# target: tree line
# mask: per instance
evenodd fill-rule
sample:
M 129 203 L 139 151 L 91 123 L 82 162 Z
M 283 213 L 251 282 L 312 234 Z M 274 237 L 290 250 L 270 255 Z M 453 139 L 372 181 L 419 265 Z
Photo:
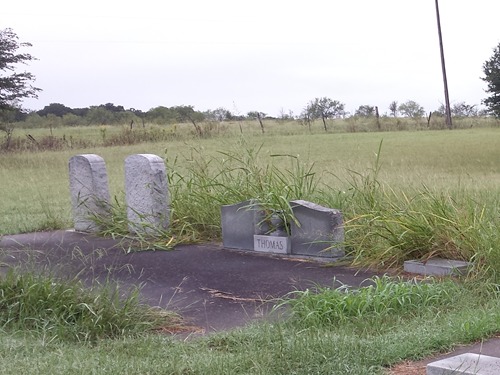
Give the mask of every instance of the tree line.
M 71 108 L 59 103 L 52 103 L 37 111 L 26 111 L 21 106 L 22 99 L 35 98 L 41 89 L 33 86 L 35 78 L 30 72 L 16 72 L 19 64 L 26 64 L 36 59 L 28 53 L 19 53 L 18 49 L 31 46 L 31 44 L 19 42 L 17 35 L 10 29 L 0 30 L 0 130 L 9 131 L 5 124 L 23 121 L 36 127 L 51 122 L 50 126 L 71 125 L 128 124 L 132 127 L 137 124 L 153 123 L 162 124 L 183 122 L 192 123 L 197 133 L 201 134 L 200 121 L 233 121 L 251 119 L 257 119 L 264 133 L 263 119 L 299 120 L 310 126 L 312 121 L 321 120 L 326 131 L 328 119 L 351 117 L 349 116 L 380 118 L 379 107 L 372 105 L 361 105 L 352 114 L 345 110 L 345 103 L 326 97 L 320 97 L 310 100 L 298 115 L 281 110 L 279 117 L 273 117 L 257 110 L 249 111 L 244 116 L 222 107 L 213 110 L 201 111 L 196 110 L 190 105 L 185 105 L 169 107 L 161 106 L 145 111 L 132 108 L 125 109 L 122 105 L 109 103 L 83 108 Z M 463 102 L 455 103 L 450 110 L 455 117 L 466 117 L 488 115 L 500 117 L 500 43 L 494 50 L 492 57 L 483 64 L 483 71 L 485 75 L 482 79 L 487 83 L 487 91 L 491 95 L 482 102 L 487 108 L 481 111 L 477 106 Z M 435 111 L 427 113 L 421 105 L 411 99 L 402 103 L 392 102 L 382 116 L 418 118 L 426 117 L 430 121 L 431 116 L 444 116 L 445 110 L 443 105 Z
M 138 124 L 144 123 L 167 124 L 183 122 L 192 123 L 196 128 L 199 121 L 215 121 L 219 122 L 230 121 L 257 120 L 300 120 L 308 123 L 320 119 L 325 127 L 327 119 L 346 118 L 353 116 L 367 118 L 380 116 L 378 107 L 374 105 L 360 105 L 353 114 L 345 110 L 345 103 L 326 97 L 315 98 L 308 102 L 300 114 L 296 115 L 291 111 L 286 112 L 282 110 L 278 116 L 272 116 L 260 111 L 249 111 L 244 115 L 234 113 L 224 107 L 220 107 L 213 110 L 199 111 L 190 105 L 172 106 L 173 107 L 160 106 L 144 111 L 132 108 L 125 109 L 124 106 L 109 103 L 83 108 L 72 108 L 60 103 L 52 103 L 37 111 L 25 112 L 21 111 L 13 116 L 17 121 L 27 121 L 35 124 L 43 118 L 67 125 L 95 125 L 131 123 Z M 382 116 L 414 118 L 421 118 L 428 115 L 423 107 L 412 99 L 402 103 L 392 102 Z M 459 102 L 452 105 L 451 111 L 455 117 L 472 117 L 486 115 L 485 111 L 478 109 L 477 105 L 470 105 L 464 102 Z M 433 116 L 441 117 L 445 115 L 444 104 L 432 112 Z

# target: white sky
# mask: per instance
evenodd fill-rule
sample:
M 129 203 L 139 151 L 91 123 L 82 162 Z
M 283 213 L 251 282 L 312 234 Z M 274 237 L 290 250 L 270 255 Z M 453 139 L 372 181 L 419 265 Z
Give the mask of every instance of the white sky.
M 36 86 L 43 89 L 38 100 L 26 100 L 24 106 L 36 110 L 55 102 L 75 108 L 108 103 L 145 110 L 158 106 L 194 105 L 197 111 L 225 107 L 238 115 L 256 109 L 275 116 L 282 110 L 298 113 L 312 98 L 325 96 L 346 103 L 346 110 L 353 112 L 360 105 L 377 105 L 382 113 L 387 112 L 390 101 L 415 100 L 429 111 L 437 109 L 444 99 L 434 0 L 251 0 L 177 0 L 134 0 L 89 0 L 82 2 L 55 0 L 16 0 L 2 3 L 0 11 L 0 29 L 11 27 L 23 42 L 31 42 L 33 47 L 25 50 L 39 59 L 25 68 L 37 76 Z M 500 41 L 500 0 L 439 0 L 451 103 L 463 101 L 478 105 L 485 96 L 482 67 Z

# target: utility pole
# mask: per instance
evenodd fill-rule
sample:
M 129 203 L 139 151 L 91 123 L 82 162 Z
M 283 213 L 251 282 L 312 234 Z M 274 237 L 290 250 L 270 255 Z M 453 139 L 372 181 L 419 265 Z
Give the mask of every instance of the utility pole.
M 439 9 L 438 0 L 435 0 L 436 11 L 438 30 L 440 49 L 441 61 L 443 78 L 445 98 L 446 125 L 447 125 L 449 129 L 452 129 L 452 122 L 450 105 L 448 87 L 446 71 L 444 53 L 442 37 L 441 28 L 440 16 Z

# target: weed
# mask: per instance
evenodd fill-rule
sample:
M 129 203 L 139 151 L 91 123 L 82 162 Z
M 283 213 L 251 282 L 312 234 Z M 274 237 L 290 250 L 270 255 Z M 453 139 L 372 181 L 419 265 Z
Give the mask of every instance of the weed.
M 51 207 L 51 206 L 44 198 L 40 196 L 39 199 L 42 211 L 45 216 L 45 221 L 40 224 L 40 230 L 53 230 L 62 229 L 66 228 L 68 223 L 64 220 L 58 215 L 56 213 Z
M 268 212 L 268 218 L 277 213 L 281 215 L 286 226 L 293 218 L 289 200 L 309 198 L 314 194 L 317 184 L 313 167 L 305 164 L 296 156 L 286 155 L 270 155 L 270 161 L 263 161 L 261 155 L 261 147 L 248 147 L 243 140 L 238 150 L 218 152 L 221 157 L 207 157 L 201 148 L 192 148 L 190 154 L 184 164 L 188 166 L 181 170 L 177 164 L 179 159 L 168 160 L 168 179 L 172 198 L 173 220 L 172 224 L 173 230 L 177 235 L 191 238 L 220 238 L 220 206 L 252 199 Z M 279 158 L 290 159 L 291 168 L 279 168 L 272 161 Z
M 116 195 L 112 204 L 106 204 L 109 210 L 109 215 L 102 217 L 98 215 L 93 215 L 91 219 L 99 229 L 99 234 L 103 236 L 109 236 L 115 239 L 122 239 L 122 245 L 127 253 L 142 250 L 169 250 L 179 243 L 172 235 L 170 229 L 163 229 L 148 225 L 146 219 L 139 229 L 132 234 L 130 230 L 130 223 L 127 216 L 127 208 Z M 138 223 L 133 225 L 137 227 Z
M 0 280 L 0 325 L 4 330 L 15 331 L 33 331 L 54 339 L 76 341 L 93 341 L 97 339 L 118 337 L 124 335 L 139 333 L 156 327 L 175 317 L 172 313 L 167 317 L 139 303 L 139 290 L 135 288 L 129 292 L 127 296 L 122 296 L 119 288 L 111 285 L 101 285 L 97 288 L 89 288 L 76 279 L 60 280 L 52 275 L 37 274 L 30 272 L 18 272 L 14 269 L 10 269 Z
M 414 259 L 426 260 L 437 257 L 474 261 L 476 274 L 495 276 L 499 273 L 494 269 L 500 269 L 500 263 L 496 255 L 500 250 L 497 239 L 500 228 L 500 221 L 498 215 L 498 199 L 481 195 L 475 195 L 473 191 L 460 188 L 446 191 L 431 188 L 423 184 L 404 189 L 396 189 L 380 180 L 382 143 L 380 143 L 373 166 L 364 174 L 349 170 L 348 188 L 344 194 L 329 189 L 323 190 L 323 199 L 327 205 L 341 208 L 346 219 L 345 226 L 346 247 L 354 257 L 353 264 L 374 266 L 380 268 L 388 268 L 400 266 L 405 260 Z
M 453 302 L 460 293 L 460 288 L 451 281 L 443 282 L 437 282 L 430 280 L 423 282 L 414 280 L 406 281 L 398 278 L 392 279 L 387 276 L 371 278 L 365 282 L 370 285 L 353 290 L 344 284 L 335 289 L 325 288 L 318 288 L 314 291 L 309 290 L 292 292 L 288 297 L 294 297 L 285 301 L 277 306 L 289 305 L 292 311 L 291 318 L 302 325 L 315 327 L 324 326 L 335 326 L 359 319 L 373 319 L 380 320 L 392 315 L 407 319 L 421 312 L 437 309 L 441 310 Z

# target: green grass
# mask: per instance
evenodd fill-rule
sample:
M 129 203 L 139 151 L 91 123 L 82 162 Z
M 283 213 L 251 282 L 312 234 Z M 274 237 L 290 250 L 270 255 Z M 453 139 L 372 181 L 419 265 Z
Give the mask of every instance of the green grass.
M 279 308 L 287 305 L 291 306 L 291 319 L 301 326 L 310 327 L 338 327 L 349 322 L 359 322 L 364 325 L 367 321 L 380 323 L 391 319 L 395 316 L 403 320 L 419 316 L 420 310 L 432 312 L 447 310 L 459 300 L 463 291 L 452 281 L 437 282 L 431 279 L 424 281 L 408 280 L 383 276 L 370 279 L 365 281 L 366 285 L 353 291 L 346 285 L 341 285 L 335 288 L 328 288 L 318 287 L 317 290 L 296 291 L 290 294 L 288 299 L 276 306 Z
M 337 314 L 338 320 L 308 321 L 293 319 L 280 322 L 262 324 L 185 341 L 167 336 L 147 334 L 133 337 L 125 336 L 115 339 L 102 339 L 86 344 L 46 340 L 43 336 L 33 335 L 26 332 L 0 333 L 0 373 L 5 374 L 22 374 L 27 373 L 50 374 L 256 374 L 383 374 L 386 368 L 405 359 L 419 359 L 438 351 L 446 351 L 459 343 L 466 343 L 486 337 L 498 331 L 500 324 L 500 302 L 493 291 L 479 293 L 478 285 L 446 288 L 440 284 L 431 282 L 427 287 L 384 280 L 381 286 L 345 298 L 362 301 L 360 294 L 373 297 L 381 308 L 367 309 L 360 314 L 353 310 Z M 312 296 L 303 294 L 294 305 L 294 311 L 300 311 L 306 303 L 308 314 L 316 314 L 323 309 L 321 305 L 309 303 Z M 321 295 L 315 297 L 320 304 L 324 300 L 334 302 L 337 297 L 331 291 L 323 290 Z M 387 303 L 398 307 L 391 309 L 382 306 Z M 453 304 L 445 302 L 453 297 Z M 388 291 L 397 292 L 388 296 Z
M 0 204 L 5 214 L 0 216 L 0 234 L 71 227 L 67 164 L 70 157 L 78 153 L 97 153 L 106 159 L 112 197 L 116 198 L 114 219 L 106 229 L 107 233 L 126 233 L 123 199 L 123 162 L 126 156 L 137 153 L 153 153 L 166 158 L 173 207 L 172 230 L 161 243 L 175 243 L 185 241 L 200 241 L 220 238 L 220 206 L 254 198 L 264 203 L 269 209 L 282 211 L 286 219 L 291 220 L 288 201 L 294 199 L 304 199 L 342 210 L 346 223 L 346 245 L 358 263 L 390 267 L 398 265 L 410 257 L 426 259 L 433 256 L 450 256 L 475 261 L 476 273 L 497 279 L 500 268 L 499 230 L 500 192 L 500 128 L 477 128 L 448 131 L 340 133 L 309 133 L 298 124 L 280 124 L 264 135 L 258 133 L 242 138 L 238 132 L 191 140 L 180 137 L 167 142 L 152 142 L 123 146 L 47 152 L 0 153 L 0 179 L 7 182 L 0 187 Z
M 94 342 L 99 339 L 112 338 L 140 333 L 165 325 L 176 323 L 178 319 L 172 314 L 162 313 L 140 303 L 138 287 L 127 292 L 110 283 L 91 286 L 85 285 L 76 278 L 60 279 L 49 273 L 40 270 L 30 271 L 11 268 L 0 279 L 0 327 L 6 332 L 29 332 L 48 341 L 66 342 L 70 341 L 81 342 Z
M 357 264 L 393 267 L 409 257 L 451 256 L 474 261 L 474 270 L 464 283 L 427 281 L 422 283 L 383 278 L 372 280 L 373 286 L 356 291 L 320 289 L 294 293 L 292 300 L 284 300 L 280 305 L 289 309 L 286 319 L 186 341 L 137 329 L 118 329 L 104 334 L 98 329 L 92 334 L 81 333 L 94 321 L 90 312 L 79 328 L 66 324 L 95 300 L 108 298 L 108 307 L 124 306 L 109 289 L 88 297 L 80 292 L 65 292 L 69 285 L 11 274 L 10 287 L 2 286 L 3 291 L 33 279 L 35 287 L 13 289 L 11 306 L 18 308 L 23 297 L 27 315 L 17 320 L 6 318 L 0 331 L 0 373 L 5 374 L 164 374 L 382 374 L 385 367 L 406 359 L 415 359 L 498 333 L 500 326 L 500 301 L 498 294 L 500 263 L 500 127 L 470 127 L 465 121 L 461 129 L 450 131 L 373 132 L 372 125 L 352 120 L 332 124 L 327 135 L 318 126 L 311 131 L 297 124 L 270 124 L 263 136 L 256 124 L 242 124 L 243 138 L 238 124 L 224 125 L 232 128 L 214 128 L 205 138 L 193 139 L 190 127 L 167 127 L 168 139 L 162 141 L 162 129 L 151 130 L 156 138 L 142 143 L 140 135 L 129 145 L 103 147 L 103 141 L 125 136 L 120 127 L 92 128 L 53 128 L 53 136 L 86 139 L 96 146 L 47 152 L 0 153 L 0 234 L 15 233 L 71 226 L 67 163 L 72 154 L 95 153 L 103 156 L 107 163 L 111 192 L 116 198 L 114 221 L 109 224 L 108 233 L 123 230 L 123 160 L 130 154 L 153 153 L 166 158 L 173 201 L 173 231 L 167 236 L 176 236 L 176 241 L 197 241 L 220 238 L 220 205 L 250 198 L 259 198 L 268 208 L 286 210 L 286 200 L 301 198 L 342 210 L 346 221 L 346 246 Z M 42 314 L 52 310 L 63 312 L 55 321 Z M 62 298 L 72 294 L 82 299 L 65 303 Z M 149 320 L 129 314 L 139 326 Z M 39 140 L 45 130 L 27 131 Z M 364 133 L 342 132 L 353 126 Z M 51 300 L 58 290 L 63 291 L 57 300 Z M 393 127 L 407 126 L 394 120 Z M 22 317 L 11 308 L 11 316 Z
M 269 217 L 275 212 L 280 212 L 286 223 L 293 219 L 289 201 L 313 194 L 316 186 L 311 165 L 303 165 L 297 156 L 282 154 L 262 155 L 262 147 L 251 148 L 243 140 L 236 146 L 212 155 L 206 155 L 202 149 L 193 149 L 189 159 L 180 160 L 178 157 L 168 164 L 168 175 L 171 188 L 174 228 L 181 227 L 193 233 L 190 238 L 196 238 L 196 233 L 203 239 L 220 238 L 220 206 L 253 199 L 268 211 Z
M 498 143 L 500 128 L 485 128 L 454 131 L 399 132 L 389 133 L 293 134 L 288 136 L 260 135 L 245 137 L 247 148 L 262 148 L 259 163 L 264 167 L 272 161 L 278 168 L 290 169 L 290 158 L 270 158 L 274 154 L 298 156 L 303 164 L 314 164 L 314 171 L 320 183 L 337 191 L 349 191 L 351 171 L 365 174 L 372 165 L 381 139 L 383 143 L 379 180 L 394 189 L 404 191 L 425 185 L 435 190 L 446 193 L 464 189 L 475 195 L 493 196 L 500 191 L 500 153 Z M 221 160 L 222 156 L 218 151 L 235 150 L 240 144 L 240 137 L 236 135 L 228 138 L 217 137 L 192 141 L 183 140 L 104 148 L 100 147 L 36 153 L 0 153 L 0 206 L 4 214 L 0 216 L 0 234 L 25 232 L 53 227 L 54 221 L 60 226 L 71 227 L 71 219 L 67 165 L 69 158 L 73 155 L 81 153 L 97 153 L 106 159 L 112 195 L 123 194 L 123 161 L 126 156 L 136 153 L 153 153 L 171 160 L 177 158 L 179 170 L 183 172 L 190 166 L 189 161 L 198 156 L 192 152 L 195 148 L 203 157 Z

